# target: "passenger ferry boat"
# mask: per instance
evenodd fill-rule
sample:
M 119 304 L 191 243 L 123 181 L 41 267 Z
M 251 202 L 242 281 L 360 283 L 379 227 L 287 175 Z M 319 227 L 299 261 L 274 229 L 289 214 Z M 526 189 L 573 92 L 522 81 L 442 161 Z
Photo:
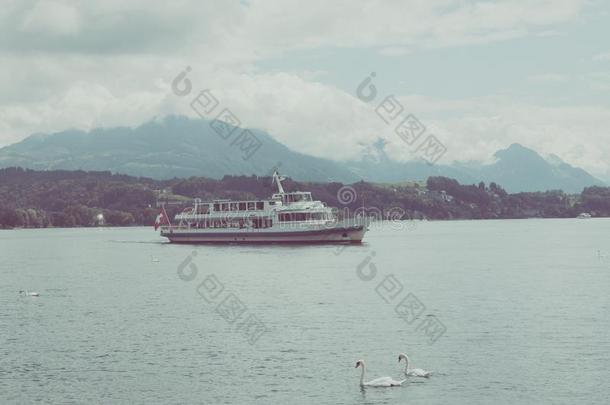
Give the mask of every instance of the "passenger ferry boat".
M 339 221 L 332 210 L 320 201 L 314 201 L 310 192 L 285 192 L 281 183 L 283 179 L 276 170 L 272 176 L 278 191 L 270 199 L 241 201 L 221 200 L 205 202 L 196 199 L 193 205 L 174 217 L 178 225 L 170 225 L 164 209 L 157 219 L 155 230 L 165 220 L 161 228 L 160 234 L 175 243 L 287 243 L 360 243 L 368 229 L 367 219 L 348 219 Z

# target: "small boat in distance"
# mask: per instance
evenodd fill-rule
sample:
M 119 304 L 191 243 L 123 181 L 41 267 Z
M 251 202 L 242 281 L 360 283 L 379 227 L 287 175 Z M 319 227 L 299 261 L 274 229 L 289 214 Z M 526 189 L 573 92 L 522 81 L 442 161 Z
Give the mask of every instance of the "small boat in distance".
M 582 213 L 577 216 L 578 219 L 588 219 L 592 218 L 592 215 L 589 213 Z
M 39 297 L 41 295 L 37 292 L 31 292 L 27 290 L 20 290 L 19 293 L 20 295 L 25 296 L 35 297 Z
M 286 192 L 281 184 L 284 179 L 276 170 L 272 180 L 277 187 L 277 191 L 271 198 L 264 200 L 235 201 L 227 200 L 215 200 L 211 202 L 202 202 L 197 198 L 193 205 L 174 217 L 177 225 L 171 224 L 164 208 L 157 218 L 154 229 L 161 228 L 160 235 L 175 243 L 360 243 L 369 227 L 366 218 L 338 220 L 334 212 L 321 201 L 313 200 L 310 192 Z

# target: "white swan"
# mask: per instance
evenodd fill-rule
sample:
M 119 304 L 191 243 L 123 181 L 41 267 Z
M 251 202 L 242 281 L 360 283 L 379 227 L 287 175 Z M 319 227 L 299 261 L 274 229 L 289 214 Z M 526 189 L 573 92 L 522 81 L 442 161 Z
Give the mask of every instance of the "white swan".
M 364 383 L 365 371 L 365 364 L 363 360 L 359 360 L 356 364 L 355 368 L 361 367 L 362 371 L 360 381 L 360 385 L 364 387 L 364 386 L 377 387 L 393 387 L 400 386 L 406 380 L 398 381 L 395 380 L 390 377 L 384 377 L 378 378 Z
M 38 297 L 39 295 L 39 293 L 35 292 L 30 292 L 27 290 L 21 290 L 20 289 L 19 294 L 26 296 Z
M 404 359 L 406 364 L 405 363 L 405 368 L 404 372 L 407 377 L 409 376 L 420 377 L 428 378 L 430 377 L 432 373 L 428 371 L 421 369 L 417 368 L 413 369 L 409 369 L 409 358 L 406 354 L 402 353 L 398 356 L 398 362 L 400 363 L 401 360 Z

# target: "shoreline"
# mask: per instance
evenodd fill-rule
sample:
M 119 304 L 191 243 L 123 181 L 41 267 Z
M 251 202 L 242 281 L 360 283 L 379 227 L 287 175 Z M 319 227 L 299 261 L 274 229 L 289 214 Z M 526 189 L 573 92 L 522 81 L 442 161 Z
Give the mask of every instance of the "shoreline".
M 575 217 L 540 217 L 518 218 L 466 218 L 444 219 L 435 219 L 393 220 L 381 220 L 377 222 L 387 223 L 398 223 L 411 222 L 415 223 L 428 222 L 473 222 L 496 221 L 500 222 L 505 221 L 520 221 L 543 220 L 572 220 L 585 221 L 610 219 L 610 216 L 601 216 L 584 219 Z M 59 227 L 26 227 L 4 228 L 0 228 L 0 231 L 16 231 L 23 230 L 46 229 L 108 229 L 131 228 L 152 228 L 152 225 L 142 224 L 133 224 L 135 225 L 85 226 Z

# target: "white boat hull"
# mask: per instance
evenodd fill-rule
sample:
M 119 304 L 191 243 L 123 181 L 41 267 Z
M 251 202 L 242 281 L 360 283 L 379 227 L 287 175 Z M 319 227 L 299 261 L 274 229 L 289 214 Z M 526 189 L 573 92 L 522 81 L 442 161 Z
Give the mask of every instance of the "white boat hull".
M 367 228 L 362 224 L 355 225 L 345 225 L 312 229 L 286 229 L 280 230 L 271 228 L 267 229 L 196 229 L 164 227 L 161 231 L 161 236 L 168 238 L 173 243 L 361 243 Z

